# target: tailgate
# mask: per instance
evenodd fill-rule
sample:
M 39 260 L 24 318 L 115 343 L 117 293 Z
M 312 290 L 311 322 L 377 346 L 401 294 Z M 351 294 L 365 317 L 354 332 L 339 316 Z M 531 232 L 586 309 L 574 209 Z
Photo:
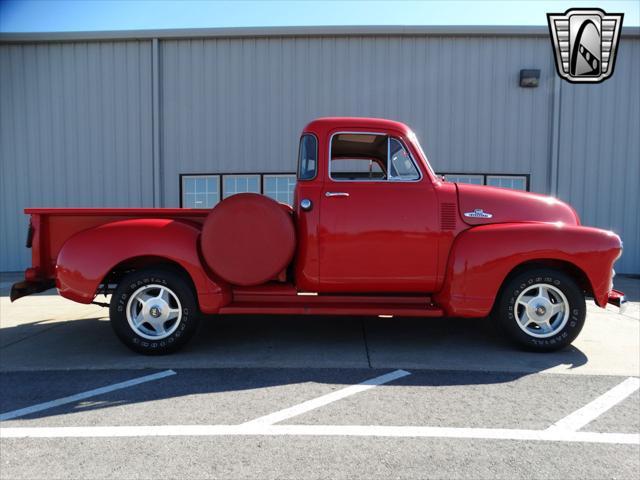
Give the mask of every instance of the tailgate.
M 42 249 L 42 234 L 43 226 L 42 219 L 43 215 L 36 213 L 32 213 L 28 228 L 26 244 L 26 247 L 32 249 L 32 267 L 25 269 L 25 280 L 12 285 L 10 296 L 12 302 L 22 297 L 50 289 L 55 286 L 54 275 L 54 270 L 47 267 L 46 256 Z

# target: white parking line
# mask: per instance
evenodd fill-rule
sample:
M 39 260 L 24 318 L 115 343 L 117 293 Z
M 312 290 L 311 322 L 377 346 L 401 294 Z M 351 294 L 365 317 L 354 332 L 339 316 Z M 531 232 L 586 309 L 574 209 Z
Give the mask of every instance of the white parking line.
M 631 377 L 580 409 L 561 420 L 546 430 L 537 430 L 490 428 L 461 428 L 418 426 L 336 425 L 274 425 L 277 423 L 344 398 L 411 374 L 401 369 L 392 372 L 302 403 L 239 425 L 169 425 L 147 426 L 94 426 L 72 427 L 32 427 L 0 428 L 0 438 L 87 438 L 198 436 L 324 436 L 441 438 L 565 442 L 640 445 L 640 433 L 617 433 L 583 432 L 578 430 L 626 398 L 640 388 L 640 379 Z M 7 413 L 0 416 L 2 420 L 14 418 L 115 390 L 166 377 L 176 373 L 171 370 L 154 374 Z
M 244 423 L 243 425 L 271 425 L 318 408 L 355 394 L 395 380 L 410 375 L 409 371 L 397 370 L 365 381 L 316 398 L 282 410 L 266 415 Z
M 633 377 L 629 377 L 621 383 L 596 399 L 550 426 L 548 430 L 559 430 L 571 432 L 575 432 L 594 420 L 611 408 L 622 401 L 640 388 L 640 379 Z
M 117 390 L 134 386 L 143 383 L 153 381 L 177 374 L 172 370 L 167 370 L 162 372 L 157 373 L 114 384 L 54 400 L 15 410 L 0 414 L 0 421 L 12 419 L 59 406 Z
M 38 438 L 137 437 L 200 436 L 336 436 L 359 437 L 406 437 L 505 440 L 623 444 L 640 445 L 640 434 L 585 432 L 577 432 L 557 430 L 536 430 L 467 428 L 396 426 L 320 425 L 244 425 L 178 425 L 156 426 L 102 426 L 80 427 L 36 427 L 0 428 L 0 439 L 17 438 Z

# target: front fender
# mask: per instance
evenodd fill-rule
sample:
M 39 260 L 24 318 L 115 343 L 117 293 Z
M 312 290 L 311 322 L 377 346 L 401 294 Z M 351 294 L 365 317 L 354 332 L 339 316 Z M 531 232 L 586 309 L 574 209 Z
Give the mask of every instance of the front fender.
M 613 265 L 621 252 L 621 241 L 614 233 L 594 228 L 556 223 L 506 223 L 481 226 L 466 230 L 458 235 L 450 253 L 443 290 L 434 295 L 434 299 L 442 306 L 449 316 L 476 317 L 489 315 L 501 286 L 509 273 L 519 265 L 530 261 L 551 260 L 568 262 L 583 272 L 590 283 L 596 303 L 601 306 L 606 305 L 608 293 L 611 289 L 611 276 Z
M 82 231 L 69 238 L 64 244 L 59 252 L 56 264 L 56 285 L 61 295 L 74 301 L 82 303 L 90 303 L 94 299 L 99 285 L 105 277 L 110 272 L 120 263 L 140 257 L 160 257 L 180 265 L 189 275 L 195 287 L 201 310 L 206 313 L 215 313 L 230 297 L 228 289 L 224 284 L 214 282 L 208 277 L 198 255 L 198 238 L 201 231 L 195 226 L 179 220 L 150 218 L 152 219 L 134 219 L 112 222 Z

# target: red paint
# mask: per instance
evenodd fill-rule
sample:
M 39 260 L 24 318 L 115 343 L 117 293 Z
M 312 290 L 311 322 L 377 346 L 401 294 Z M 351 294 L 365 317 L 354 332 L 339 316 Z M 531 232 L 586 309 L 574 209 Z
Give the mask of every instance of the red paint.
M 615 234 L 594 228 L 546 223 L 505 223 L 481 226 L 467 230 L 458 236 L 451 253 L 443 289 L 434 296 L 435 301 L 444 306 L 448 315 L 466 317 L 486 316 L 490 311 L 502 283 L 508 274 L 515 268 L 528 262 L 545 261 L 565 262 L 576 267 L 586 275 L 598 306 L 604 306 L 609 292 L 613 265 L 620 253 L 620 240 Z
M 323 292 L 433 292 L 437 286 L 438 259 L 437 250 L 440 234 L 438 222 L 438 204 L 435 192 L 430 183 L 407 183 L 400 185 L 390 182 L 326 182 L 324 192 L 338 190 L 348 193 L 350 197 L 331 197 L 321 196 L 320 208 L 319 251 L 320 281 L 317 290 Z
M 117 265 L 127 261 L 140 268 L 163 259 L 179 266 L 190 276 L 203 313 L 259 313 L 343 315 L 465 316 L 487 316 L 507 275 L 529 263 L 541 262 L 579 272 L 600 307 L 618 297 L 611 284 L 612 266 L 621 253 L 620 239 L 612 232 L 581 226 L 575 211 L 563 202 L 544 196 L 498 188 L 451 184 L 434 175 L 408 127 L 395 121 L 364 118 L 324 118 L 308 124 L 303 133 L 314 134 L 318 142 L 318 171 L 314 179 L 298 182 L 294 196 L 293 216 L 296 233 L 296 252 L 286 278 L 251 287 L 232 286 L 217 277 L 202 259 L 200 236 L 208 210 L 166 209 L 26 209 L 33 222 L 33 265 L 25 274 L 27 281 L 40 282 L 55 279 L 62 296 L 84 303 L 92 302 L 98 286 Z M 421 179 L 413 182 L 333 181 L 328 174 L 329 141 L 333 132 L 379 132 L 396 138 L 404 144 L 420 169 Z M 302 198 L 312 201 L 312 209 L 305 211 L 299 207 Z M 343 192 L 350 196 L 326 197 L 326 192 Z M 489 215 L 464 216 L 477 210 Z M 318 292 L 312 297 L 299 292 Z M 215 228 L 206 235 L 217 235 Z M 247 228 L 235 235 L 245 235 Z
M 457 184 L 459 195 L 459 207 L 463 220 L 470 225 L 480 225 L 523 221 L 523 212 L 526 212 L 526 222 L 562 222 L 568 225 L 579 225 L 579 218 L 573 209 L 568 205 L 552 197 L 519 191 L 494 187 L 465 184 Z M 481 209 L 486 212 L 491 212 L 493 218 L 477 218 L 464 216 L 464 213 L 472 212 L 476 209 Z
M 90 303 L 94 297 L 99 285 L 111 271 L 121 263 L 138 259 L 144 264 L 149 264 L 149 257 L 173 262 L 181 267 L 188 273 L 197 293 L 201 309 L 206 312 L 215 312 L 224 303 L 230 299 L 230 291 L 226 285 L 219 281 L 215 281 L 206 273 L 199 258 L 197 246 L 200 230 L 197 225 L 180 220 L 151 218 L 114 221 L 78 232 L 68 239 L 58 253 L 55 274 L 57 288 L 62 296 L 81 303 Z
M 265 196 L 253 193 L 244 193 L 235 195 L 220 203 L 210 212 L 203 226 L 200 245 L 203 258 L 207 264 L 218 276 L 235 285 L 245 286 L 260 285 L 276 278 L 290 263 L 295 252 L 295 232 L 291 211 L 286 211 L 281 208 L 281 204 Z

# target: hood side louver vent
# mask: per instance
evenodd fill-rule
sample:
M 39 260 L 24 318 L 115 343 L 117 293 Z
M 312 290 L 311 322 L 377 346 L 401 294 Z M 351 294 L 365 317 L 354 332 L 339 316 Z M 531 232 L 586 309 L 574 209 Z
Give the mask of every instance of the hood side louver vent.
M 456 208 L 456 204 L 452 203 L 441 203 L 441 230 L 455 230 L 456 226 L 456 219 L 457 215 Z

